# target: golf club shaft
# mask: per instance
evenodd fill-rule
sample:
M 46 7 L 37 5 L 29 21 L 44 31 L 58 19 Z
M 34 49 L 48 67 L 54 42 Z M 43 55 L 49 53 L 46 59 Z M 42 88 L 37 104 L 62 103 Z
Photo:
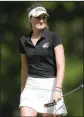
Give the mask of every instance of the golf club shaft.
M 67 95 L 72 93 L 78 90 L 79 90 L 79 89 L 84 87 L 82 83 L 80 86 L 70 91 L 63 95 L 62 96 L 62 97 L 67 96 Z M 45 108 L 46 107 L 54 106 L 59 100 L 56 102 L 54 101 L 50 103 L 44 104 Z

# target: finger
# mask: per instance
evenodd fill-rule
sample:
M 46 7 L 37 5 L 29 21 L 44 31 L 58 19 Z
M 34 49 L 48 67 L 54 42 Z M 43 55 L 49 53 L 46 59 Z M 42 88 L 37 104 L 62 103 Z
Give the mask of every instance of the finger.
M 54 99 L 56 103 L 58 100 L 57 98 Z

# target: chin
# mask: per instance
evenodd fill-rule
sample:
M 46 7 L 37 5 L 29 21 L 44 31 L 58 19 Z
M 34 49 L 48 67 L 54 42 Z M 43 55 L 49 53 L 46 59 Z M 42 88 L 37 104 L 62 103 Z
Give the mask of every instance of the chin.
M 46 27 L 38 27 L 37 29 L 41 30 L 45 28 Z

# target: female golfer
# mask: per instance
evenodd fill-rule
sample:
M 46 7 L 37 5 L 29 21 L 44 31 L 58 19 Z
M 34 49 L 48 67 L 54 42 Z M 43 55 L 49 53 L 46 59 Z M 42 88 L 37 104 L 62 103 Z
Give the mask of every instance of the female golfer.
M 48 27 L 47 23 L 47 19 L 49 16 L 44 6 L 35 4 L 37 5 L 35 5 L 31 6 L 28 10 L 28 19 L 31 25 L 32 30 L 29 36 L 23 36 L 19 41 L 19 50 L 21 54 L 21 87 L 20 106 L 19 104 L 20 110 L 20 116 L 37 116 L 37 112 L 38 113 L 42 114 L 42 116 L 49 116 L 66 115 L 67 113 L 66 107 L 62 96 L 62 87 L 64 75 L 65 60 L 64 53 L 63 45 L 60 38 L 59 38 L 55 32 L 49 30 Z M 57 103 L 57 105 L 49 107 L 44 107 L 44 104 L 52 102 L 54 99 Z

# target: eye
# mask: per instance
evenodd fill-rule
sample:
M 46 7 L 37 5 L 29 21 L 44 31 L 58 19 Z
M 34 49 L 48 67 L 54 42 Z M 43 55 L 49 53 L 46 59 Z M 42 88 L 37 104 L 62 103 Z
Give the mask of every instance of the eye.
M 42 20 L 40 19 L 47 20 L 47 16 L 41 16 L 43 17 L 39 16 L 35 18 L 38 20 Z
M 45 20 L 47 19 L 47 16 L 43 16 L 42 19 Z
M 35 18 L 39 20 L 42 18 L 39 16 L 37 17 Z

